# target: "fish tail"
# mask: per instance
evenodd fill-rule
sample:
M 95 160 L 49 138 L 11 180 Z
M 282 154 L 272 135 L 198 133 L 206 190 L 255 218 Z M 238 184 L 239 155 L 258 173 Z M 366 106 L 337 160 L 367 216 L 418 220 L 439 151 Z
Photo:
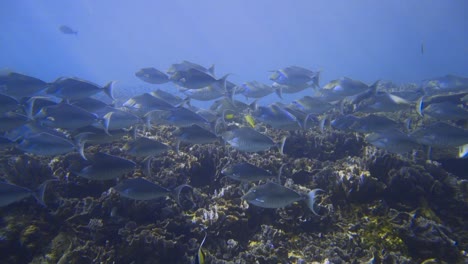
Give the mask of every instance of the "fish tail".
M 459 147 L 459 153 L 458 157 L 461 158 L 468 158 L 468 144 L 466 144 Z
M 280 86 L 275 89 L 275 93 L 277 94 L 279 98 L 283 99 L 282 92 L 282 86 Z
M 148 177 L 152 176 L 151 175 L 152 167 L 152 161 L 154 157 L 153 156 L 149 156 L 147 157 L 143 160 L 144 168 L 144 174 Z
M 325 126 L 327 125 L 327 121 L 329 121 L 329 117 L 330 116 L 326 115 L 320 120 L 319 127 L 320 131 L 323 132 L 325 131 Z
M 43 206 L 46 207 L 46 205 L 44 200 L 44 196 L 45 190 L 47 186 L 47 184 L 53 181 L 59 181 L 56 179 L 49 179 L 51 180 L 47 180 L 38 186 L 38 187 L 33 193 L 34 198 Z
M 76 147 L 81 157 L 85 160 L 87 160 L 84 153 L 85 144 L 89 135 L 94 134 L 91 132 L 84 132 L 77 135 L 74 140 L 75 142 Z
M 320 83 L 319 85 L 320 79 L 321 71 L 318 71 L 315 76 L 314 76 L 312 80 L 312 84 L 315 86 L 313 87 L 320 88 Z
M 112 81 L 108 83 L 103 87 L 104 92 L 113 100 L 115 101 L 115 98 L 113 92 L 113 87 L 116 81 Z
M 283 152 L 286 140 L 287 140 L 287 136 L 284 136 L 281 141 L 279 145 L 278 146 L 279 151 L 281 155 L 284 155 L 284 152 Z
M 191 189 L 193 189 L 193 187 L 187 184 L 183 184 L 175 188 L 172 192 L 172 194 L 174 198 L 179 206 L 182 206 L 180 202 L 180 194 L 183 188 L 187 187 Z M 192 202 L 195 207 L 195 204 L 192 200 Z
M 325 192 L 324 190 L 320 189 L 314 189 L 308 193 L 305 201 L 308 207 L 311 211 L 311 212 L 317 216 L 319 216 L 319 215 L 315 210 L 315 201 L 317 196 L 317 192 Z
M 219 83 L 222 88 L 223 91 L 226 91 L 227 90 L 226 86 L 227 88 L 227 77 L 231 74 L 227 74 L 225 75 L 216 81 L 216 83 Z
M 417 101 L 416 106 L 416 110 L 418 114 L 422 117 L 424 116 L 423 112 L 424 106 L 424 96 L 423 96 Z

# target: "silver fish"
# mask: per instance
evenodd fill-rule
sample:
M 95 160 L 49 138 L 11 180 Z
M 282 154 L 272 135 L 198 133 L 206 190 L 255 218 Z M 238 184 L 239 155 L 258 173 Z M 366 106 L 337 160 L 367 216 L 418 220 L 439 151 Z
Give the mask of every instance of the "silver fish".
M 114 111 L 108 113 L 103 117 L 104 123 L 104 128 L 106 133 L 110 134 L 110 132 L 108 131 L 114 130 L 118 130 L 126 128 L 130 128 L 132 126 L 143 123 L 142 119 L 135 115 L 131 113 L 124 111 L 116 109 L 112 110 Z
M 293 86 L 302 85 L 308 83 L 312 83 L 314 86 L 319 87 L 320 72 L 315 72 L 301 67 L 295 66 L 292 66 L 274 71 L 270 77 L 270 81 L 271 80 L 279 84 Z
M 171 75 L 176 73 L 177 72 L 182 72 L 186 71 L 190 69 L 195 69 L 202 72 L 206 73 L 214 77 L 214 65 L 212 65 L 208 68 L 206 68 L 198 64 L 184 60 L 180 63 L 174 64 L 173 63 L 167 71 L 167 73 Z
M 183 188 L 187 187 L 191 188 L 190 186 L 185 184 L 177 187 L 173 190 L 170 190 L 142 178 L 125 179 L 113 188 L 116 191 L 122 196 L 130 199 L 139 200 L 151 200 L 169 196 L 174 196 L 177 202 L 180 206 L 180 201 L 179 199 L 180 193 Z
M 252 82 L 247 82 L 235 88 L 236 92 L 237 92 L 243 95 L 248 98 L 256 98 L 256 99 L 264 97 L 274 92 L 274 90 L 272 87 L 256 81 L 250 81 Z
M 222 169 L 221 173 L 226 176 L 234 180 L 245 182 L 251 182 L 256 181 L 265 180 L 277 177 L 277 176 L 266 170 L 249 163 L 243 162 L 244 163 L 239 163 L 232 165 L 230 165 Z
M 115 82 L 110 82 L 103 87 L 85 80 L 73 77 L 61 77 L 56 80 L 50 84 L 46 91 L 47 94 L 50 94 L 62 99 L 71 100 L 77 100 L 89 97 L 98 93 L 103 92 L 109 96 L 113 100 L 115 100 L 113 93 L 113 85 Z
M 411 150 L 419 148 L 420 146 L 415 140 L 404 133 L 396 129 L 392 129 L 377 133 L 373 133 L 366 136 L 365 140 L 371 144 L 379 148 L 382 148 L 392 153 L 403 154 L 411 151 Z
M 74 30 L 68 26 L 64 25 L 62 25 L 58 28 L 61 33 L 71 35 L 77 35 L 78 33 L 78 31 Z
M 10 96 L 4 94 L 0 94 L 0 114 L 2 114 L 11 111 L 17 110 L 19 107 L 20 106 L 18 101 L 14 98 Z
M 152 84 L 163 84 L 169 82 L 169 77 L 164 73 L 152 67 L 147 67 L 149 68 L 143 68 L 136 72 L 135 75 L 137 77 L 143 81 Z
M 15 112 L 8 112 L 0 116 L 0 131 L 4 132 L 12 130 L 21 126 L 24 125 L 30 121 L 28 117 L 21 114 L 19 114 Z
M 122 176 L 133 171 L 136 167 L 136 163 L 130 160 L 115 156 L 100 152 L 98 152 L 93 156 L 91 165 L 84 167 L 80 172 L 74 172 L 77 176 L 83 177 L 90 180 L 97 180 L 101 181 L 114 179 L 118 177 Z
M 162 143 L 155 140 L 144 137 L 140 137 L 135 140 L 128 142 L 124 145 L 122 149 L 124 150 L 132 156 L 141 157 L 157 156 L 169 150 L 171 148 L 167 145 Z
M 463 145 L 468 144 L 468 131 L 461 128 L 457 127 L 441 122 L 437 122 L 426 127 L 418 129 L 409 135 L 416 141 L 421 144 L 430 146 L 435 147 L 458 147 Z
M 320 189 L 315 189 L 311 191 L 306 195 L 300 194 L 293 190 L 273 182 L 268 182 L 268 183 L 261 185 L 256 186 L 250 189 L 242 198 L 251 204 L 261 207 L 266 208 L 282 208 L 287 206 L 295 202 L 304 200 L 311 211 L 316 215 L 318 215 L 315 210 L 314 206 L 317 192 L 324 192 Z
M 98 116 L 83 109 L 79 107 L 64 103 L 61 104 L 44 107 L 41 111 L 34 116 L 34 119 L 40 122 L 42 125 L 55 128 L 59 128 L 68 129 L 72 130 L 84 127 L 92 124 L 98 121 Z
M 24 199 L 32 195 L 41 205 L 45 206 L 44 195 L 45 189 L 48 183 L 56 180 L 48 180 L 40 185 L 35 191 L 31 190 L 27 188 L 4 182 L 0 182 L 0 207 L 3 207 L 13 203 Z
M 234 148 L 240 151 L 250 152 L 254 152 L 265 151 L 277 145 L 271 138 L 267 136 L 262 134 L 251 128 L 245 127 L 223 132 L 222 136 L 223 139 Z M 283 153 L 283 149 L 286 138 L 285 136 L 282 141 L 281 145 L 278 147 L 281 154 Z
M 39 79 L 33 77 L 10 71 L 0 73 L 0 92 L 7 95 L 20 99 L 24 97 L 30 97 L 35 95 L 47 87 L 47 83 Z
M 153 111 L 148 114 L 151 121 L 158 124 L 162 124 L 171 125 L 179 127 L 186 127 L 195 124 L 200 126 L 204 126 L 208 125 L 208 121 L 201 116 L 186 108 L 182 107 L 177 107 L 172 109 L 164 111 Z
M 300 99 L 293 101 L 289 107 L 296 110 L 301 111 L 307 114 L 319 115 L 324 113 L 334 108 L 334 105 L 331 104 L 321 98 L 306 96 L 305 96 Z
M 256 109 L 252 114 L 253 117 L 258 120 L 275 128 L 279 129 L 292 130 L 296 130 L 301 129 L 302 125 L 296 116 L 295 116 L 285 109 L 275 104 L 267 106 L 261 106 Z
M 77 150 L 84 159 L 86 159 L 83 148 L 84 148 L 84 142 L 83 138 L 79 137 L 75 138 L 76 144 L 65 138 L 47 133 L 39 133 L 23 138 L 16 146 L 16 148 L 25 152 L 33 154 L 40 156 L 52 156 L 59 155 L 71 152 Z

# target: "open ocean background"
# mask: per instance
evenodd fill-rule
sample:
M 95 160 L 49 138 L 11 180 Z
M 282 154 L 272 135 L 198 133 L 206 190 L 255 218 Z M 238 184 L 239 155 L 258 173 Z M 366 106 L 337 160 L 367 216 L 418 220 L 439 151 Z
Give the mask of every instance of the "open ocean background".
M 154 67 L 164 71 L 173 63 L 188 60 L 207 66 L 215 63 L 217 76 L 231 72 L 229 80 L 237 84 L 255 80 L 270 84 L 268 71 L 294 65 L 322 71 L 320 85 L 344 76 L 370 83 L 379 79 L 390 80 L 397 83 L 414 82 L 419 84 L 421 80 L 448 74 L 468 76 L 468 1 L 420 1 L 416 0 L 352 1 L 343 0 L 321 1 L 249 1 L 245 0 L 211 1 L 122 1 L 100 0 L 67 1 L 59 0 L 43 1 L 25 0 L 21 1 L 1 1 L 0 6 L 0 69 L 8 69 L 34 76 L 50 82 L 61 76 L 75 76 L 103 85 L 111 80 L 118 80 L 115 91 L 118 97 L 128 97 L 158 88 L 175 92 L 173 84 L 151 85 L 143 82 L 133 75 L 142 67 Z M 64 35 L 57 29 L 61 25 L 66 25 L 78 31 L 78 35 Z M 286 95 L 285 103 L 311 92 L 307 89 L 300 94 Z M 274 94 L 260 100 L 261 105 L 278 100 Z M 198 102 L 198 106 L 207 106 L 211 104 Z M 424 55 L 420 52 L 424 45 Z

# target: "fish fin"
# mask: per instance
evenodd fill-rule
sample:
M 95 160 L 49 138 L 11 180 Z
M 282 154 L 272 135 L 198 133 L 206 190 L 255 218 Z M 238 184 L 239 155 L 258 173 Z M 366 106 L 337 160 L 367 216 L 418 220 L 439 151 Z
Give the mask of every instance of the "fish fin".
M 215 65 L 213 64 L 208 68 L 208 72 L 214 77 L 215 75 Z
M 187 184 L 183 184 L 175 188 L 172 192 L 172 194 L 178 205 L 182 207 L 182 205 L 180 203 L 180 194 L 183 188 L 187 187 L 191 189 L 193 189 L 193 187 Z M 192 201 L 194 207 L 196 205 L 195 202 Z
M 322 70 L 320 69 L 313 78 L 312 82 L 314 86 L 318 89 L 320 88 L 320 83 L 319 85 L 321 72 Z
M 405 127 L 407 132 L 410 132 L 412 128 L 412 121 L 411 117 L 410 117 L 406 119 L 405 122 Z
M 258 109 L 258 104 L 257 99 L 255 100 L 250 104 L 249 104 L 248 108 L 254 111 Z
M 286 140 L 287 140 L 287 136 L 284 136 L 281 141 L 279 145 L 278 146 L 279 151 L 281 155 L 284 155 L 284 152 L 283 152 Z
M 47 184 L 53 181 L 58 181 L 58 179 L 49 179 L 51 180 L 47 180 L 38 186 L 38 187 L 33 193 L 34 198 L 43 206 L 46 207 L 45 201 L 44 200 L 44 196 L 45 190 L 47 186 Z
M 103 87 L 104 92 L 114 101 L 115 101 L 115 98 L 113 92 L 113 87 L 116 82 L 117 81 L 112 81 L 108 83 Z
M 176 143 L 176 154 L 179 155 L 180 145 L 181 141 L 179 139 Z
M 154 157 L 153 156 L 149 156 L 147 157 L 143 160 L 144 168 L 144 174 L 147 176 L 145 177 L 149 177 L 151 176 L 152 166 L 152 161 Z
M 281 184 L 281 178 L 283 169 L 286 164 L 282 164 L 278 172 L 277 178 L 278 184 L 282 185 Z
M 424 116 L 423 112 L 424 106 L 424 96 L 423 96 L 417 101 L 416 106 L 416 110 L 418 114 L 422 117 Z
M 102 118 L 103 122 L 104 130 L 107 135 L 111 136 L 109 132 L 109 130 L 110 120 L 112 116 L 114 113 L 115 112 L 110 112 L 108 113 Z
M 282 92 L 282 86 L 279 86 L 279 87 L 275 89 L 275 93 L 277 94 L 279 98 L 283 99 Z
M 324 132 L 325 131 L 325 127 L 327 122 L 329 118 L 329 117 L 330 116 L 326 115 L 320 120 L 319 127 L 321 132 Z
M 468 144 L 466 144 L 464 145 L 459 147 L 459 151 L 458 158 L 468 158 Z
M 315 206 L 315 201 L 317 194 L 317 192 L 325 192 L 324 190 L 320 189 L 314 189 L 307 194 L 306 203 L 308 207 L 314 215 L 319 216 L 320 216 L 315 210 L 314 204 Z
M 223 91 L 224 91 L 228 90 L 226 89 L 227 83 L 227 77 L 231 74 L 227 74 L 225 75 L 219 79 L 215 81 L 217 82 L 216 83 L 220 85 L 220 88 L 221 86 Z
M 74 139 L 76 147 L 81 157 L 85 160 L 87 160 L 84 153 L 85 144 L 89 135 L 93 134 L 95 133 L 89 132 L 84 132 L 75 136 L 75 139 Z

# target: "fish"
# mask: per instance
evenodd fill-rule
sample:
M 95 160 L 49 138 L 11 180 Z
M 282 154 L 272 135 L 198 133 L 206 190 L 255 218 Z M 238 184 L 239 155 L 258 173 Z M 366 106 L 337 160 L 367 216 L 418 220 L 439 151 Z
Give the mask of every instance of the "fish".
M 0 92 L 0 114 L 2 114 L 7 112 L 14 111 L 20 108 L 20 104 L 17 99 L 8 95 L 2 94 Z
M 420 146 L 415 140 L 399 130 L 395 129 L 391 129 L 377 133 L 373 133 L 369 134 L 365 137 L 365 140 L 376 147 L 384 149 L 392 153 L 401 154 L 407 153 L 411 151 L 420 147 Z
M 55 96 L 62 99 L 69 100 L 77 100 L 86 98 L 101 92 L 104 92 L 107 96 L 113 100 L 115 100 L 113 93 L 113 86 L 115 83 L 115 81 L 111 81 L 102 87 L 98 85 L 82 79 L 73 77 L 61 77 L 54 81 L 53 83 L 49 84 L 46 90 L 47 94 Z
M 334 105 L 333 105 L 326 101 L 321 98 L 313 97 L 309 96 L 305 96 L 300 99 L 293 101 L 289 106 L 289 108 L 291 108 L 295 110 L 301 111 L 307 114 L 319 115 L 324 113 L 334 108 Z
M 1 115 L 0 116 L 0 132 L 4 132 L 9 131 L 26 124 L 26 123 L 30 122 L 30 119 L 26 116 L 25 115 L 14 112 L 8 112 Z
M 417 101 L 416 106 L 416 110 L 420 116 L 421 116 L 425 115 L 423 113 L 424 109 L 432 104 L 439 103 L 449 103 L 455 105 L 466 105 L 467 103 L 466 98 L 468 98 L 468 92 L 462 92 L 460 93 L 440 94 L 432 96 L 421 96 Z
M 190 126 L 195 124 L 201 126 L 209 125 L 209 122 L 201 116 L 186 108 L 182 107 L 177 107 L 172 109 L 163 111 L 153 111 L 148 114 L 151 122 L 155 122 L 159 124 L 164 124 L 171 125 L 179 127 L 185 127 Z
M 54 156 L 72 152 L 76 150 L 80 153 L 81 157 L 86 160 L 84 153 L 84 134 L 80 137 L 75 137 L 75 143 L 71 141 L 66 138 L 44 132 L 36 134 L 33 134 L 27 137 L 24 137 L 15 147 L 22 151 L 40 156 Z
M 267 136 L 262 134 L 251 128 L 245 127 L 224 132 L 222 135 L 223 140 L 229 144 L 234 148 L 240 151 L 249 152 L 254 152 L 265 151 L 275 146 L 277 146 L 281 154 L 283 154 L 283 150 L 286 139 L 286 137 L 284 137 L 280 145 L 276 144 L 271 138 Z
M 282 98 L 282 94 L 291 94 L 300 92 L 308 88 L 312 88 L 316 86 L 313 84 L 306 83 L 293 85 L 287 85 L 281 84 L 274 82 L 272 85 L 272 87 L 278 95 L 281 99 Z M 281 93 L 281 97 L 280 95 Z
M 433 103 L 428 106 L 421 111 L 421 115 L 426 115 L 436 119 L 443 120 L 468 120 L 468 110 L 465 109 L 449 102 L 443 102 L 441 103 Z
M 233 165 L 229 165 L 222 169 L 221 172 L 224 175 L 234 180 L 244 182 L 251 182 L 263 180 L 267 180 L 273 178 L 279 177 L 281 173 L 279 175 L 275 175 L 268 171 L 252 164 L 245 162 L 241 162 L 243 163 L 238 163 Z
M 355 107 L 354 112 L 372 113 L 383 112 L 393 112 L 400 111 L 409 110 L 412 105 L 412 103 L 402 98 L 387 92 L 379 92 L 368 98 L 358 103 Z
M 187 100 L 168 92 L 158 89 L 154 91 L 149 94 L 153 96 L 166 102 L 175 107 L 175 106 L 179 106 L 185 103 L 187 103 Z
M 295 66 L 291 66 L 285 68 L 274 71 L 269 78 L 271 80 L 279 84 L 291 86 L 303 85 L 310 82 L 315 86 L 319 88 L 320 71 L 315 72 L 301 67 Z
M 115 130 L 111 130 L 107 133 L 101 128 L 97 128 L 93 126 L 88 126 L 73 131 L 73 138 L 83 138 L 85 144 L 99 144 L 97 145 L 115 142 L 121 139 L 125 136 L 129 134 L 129 132 L 123 129 Z
M 35 190 L 31 190 L 27 188 L 5 182 L 0 182 L 0 208 L 22 200 L 32 195 L 42 206 L 46 206 L 44 199 L 44 193 L 47 186 L 51 181 L 57 181 L 54 179 L 48 180 L 43 183 Z
M 264 208 L 273 208 L 273 209 L 285 207 L 295 202 L 302 201 L 304 200 L 309 208 L 315 215 L 319 215 L 315 210 L 315 202 L 316 196 L 318 192 L 325 192 L 321 189 L 315 189 L 311 191 L 306 195 L 301 194 L 291 189 L 278 184 L 272 182 L 268 182 L 268 183 L 256 186 L 250 189 L 246 194 L 242 196 L 242 199 L 253 205 Z
M 413 132 L 409 136 L 411 137 L 420 144 L 429 146 L 434 147 L 457 147 L 462 146 L 468 143 L 468 130 L 453 126 L 443 122 L 437 122 L 425 127 L 421 128 Z
M 238 113 L 248 109 L 255 109 L 257 105 L 256 101 L 252 102 L 251 104 L 247 104 L 243 102 L 236 100 L 231 100 L 227 98 L 224 98 L 217 100 L 210 106 L 210 110 L 211 110 L 221 115 L 227 111 L 230 111 Z
M 67 129 L 72 130 L 87 126 L 92 124 L 98 122 L 98 116 L 83 109 L 82 108 L 65 103 L 61 103 L 59 104 L 45 107 L 40 110 L 33 118 L 42 125 L 49 127 Z
M 134 178 L 130 179 L 126 179 L 122 181 L 117 185 L 112 188 L 119 193 L 123 197 L 135 200 L 150 200 L 157 199 L 162 197 L 173 196 L 178 204 L 180 205 L 180 193 L 183 188 L 187 187 L 191 188 L 191 186 L 184 184 L 177 187 L 173 190 L 168 189 L 158 185 L 143 178 Z
M 9 148 L 14 146 L 15 144 L 15 142 L 11 140 L 6 137 L 2 136 L 0 136 L 0 150 Z
M 162 154 L 171 148 L 167 145 L 152 139 L 144 137 L 140 137 L 135 140 L 128 142 L 124 145 L 122 149 L 132 156 L 141 157 L 157 156 Z
M 179 71 L 170 76 L 170 80 L 176 84 L 185 88 L 190 89 L 200 89 L 212 85 L 220 85 L 226 91 L 226 80 L 229 74 L 225 75 L 219 79 L 217 79 L 211 75 L 196 69 L 192 68 L 183 72 Z
M 42 96 L 34 96 L 32 97 L 25 97 L 22 99 L 22 103 L 24 107 L 24 110 L 27 116 L 32 120 L 35 115 L 41 110 L 44 108 L 49 106 L 53 106 L 58 104 L 57 102 L 48 97 Z
M 176 130 L 172 133 L 177 139 L 179 141 L 187 143 L 196 144 L 208 144 L 213 143 L 219 140 L 219 137 L 210 131 L 197 125 L 192 125 L 188 127 L 181 127 Z
M 215 83 L 206 87 L 204 87 L 200 89 L 186 89 L 181 92 L 188 97 L 188 98 L 200 101 L 208 101 L 220 98 L 227 95 L 227 93 L 224 87 L 222 87 L 219 83 Z
M 205 264 L 205 254 L 202 248 L 207 236 L 207 233 L 205 233 L 205 235 L 201 243 L 200 244 L 199 248 L 197 252 L 197 254 L 195 258 L 195 264 Z
M 68 26 L 64 25 L 60 25 L 62 26 L 58 26 L 60 27 L 58 28 L 61 33 L 71 35 L 77 35 L 78 33 L 78 31 L 74 30 Z
M 91 113 L 94 113 L 98 115 L 98 116 L 102 116 L 111 111 L 109 109 L 113 109 L 111 105 L 104 102 L 100 100 L 89 97 L 81 99 L 69 101 L 71 105 L 79 107 Z
M 148 83 L 153 84 L 163 84 L 169 82 L 169 77 L 164 73 L 152 67 L 147 67 L 149 68 L 143 68 L 136 72 L 135 75 L 137 77 L 141 80 Z
M 243 95 L 247 98 L 256 98 L 256 99 L 264 97 L 274 92 L 274 90 L 272 87 L 256 81 L 250 81 L 252 82 L 247 82 L 235 88 L 236 92 L 237 92 Z
M 343 116 L 331 121 L 331 126 L 337 129 L 348 131 L 358 132 L 363 133 L 380 132 L 398 128 L 398 123 L 386 117 L 371 114 L 363 117 L 357 117 L 353 115 L 347 115 Z
M 162 99 L 155 97 L 148 93 L 144 93 L 144 94 L 133 97 L 124 102 L 123 107 L 127 109 L 131 112 L 141 117 L 147 114 L 148 112 L 156 110 L 169 110 L 175 107 L 174 106 Z
M 171 75 L 175 74 L 177 72 L 186 71 L 190 69 L 195 69 L 202 72 L 206 73 L 214 77 L 214 71 L 215 67 L 216 66 L 212 65 L 208 68 L 206 68 L 198 64 L 184 60 L 181 63 L 173 64 L 170 67 L 166 72 Z
M 421 86 L 424 91 L 426 95 L 432 95 L 450 92 L 467 92 L 468 88 L 468 78 L 450 74 L 443 76 L 434 78 L 426 80 L 424 80 Z
M 133 171 L 136 167 L 136 163 L 130 160 L 108 154 L 101 152 L 99 152 L 93 155 L 91 165 L 85 167 L 79 171 L 75 171 L 74 174 L 87 179 L 92 180 L 96 180 L 100 181 L 111 180 L 122 176 Z
M 339 79 L 331 81 L 324 86 L 320 91 L 324 99 L 328 101 L 334 101 L 343 99 L 344 97 L 351 96 L 361 93 L 378 85 L 378 81 L 371 86 L 368 85 L 360 81 L 351 79 L 351 78 L 344 77 Z
M 47 83 L 37 78 L 33 77 L 10 71 L 0 72 L 0 93 L 11 96 L 19 100 L 24 97 L 30 97 L 35 95 L 47 88 Z
M 124 111 L 116 109 L 115 109 L 103 116 L 103 125 L 106 133 L 109 134 L 111 130 L 118 130 L 131 127 L 135 125 L 143 123 L 142 119 L 139 117 L 129 112 Z
M 274 128 L 288 130 L 296 130 L 301 129 L 302 125 L 296 116 L 291 113 L 285 109 L 281 107 L 276 104 L 272 104 L 268 106 L 261 106 L 256 109 L 252 114 L 256 119 L 264 123 L 269 125 Z

